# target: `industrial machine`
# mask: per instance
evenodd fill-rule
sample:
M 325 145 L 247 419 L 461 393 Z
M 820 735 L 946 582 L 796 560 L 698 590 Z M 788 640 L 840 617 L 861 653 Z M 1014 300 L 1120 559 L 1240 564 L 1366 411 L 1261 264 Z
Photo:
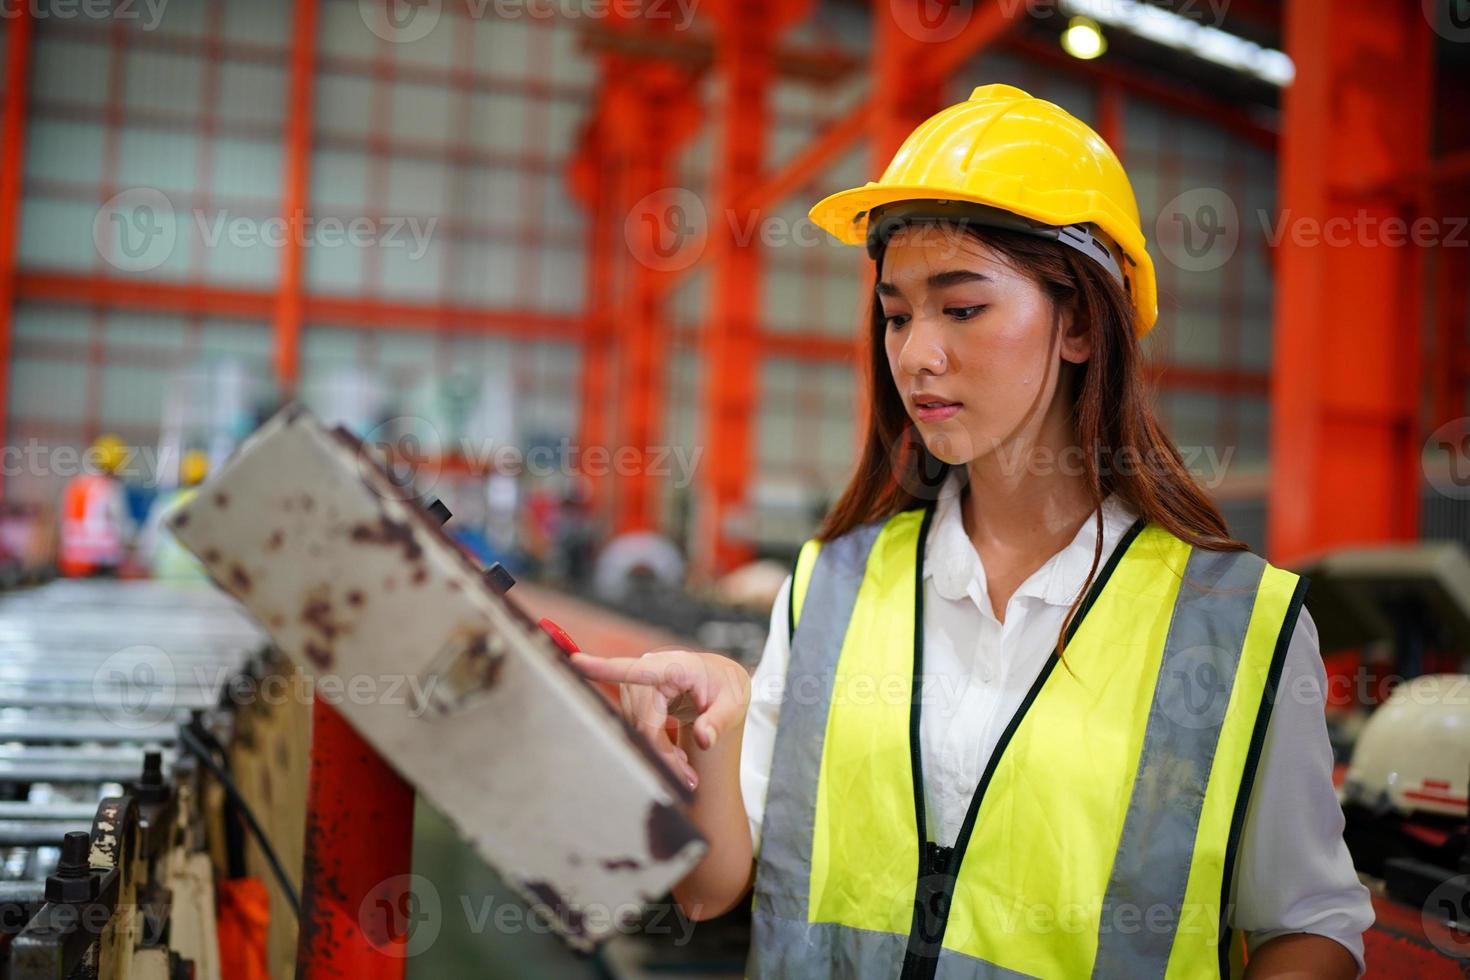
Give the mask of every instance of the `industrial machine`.
M 218 709 L 229 682 L 241 672 L 263 641 L 260 633 L 223 597 L 207 589 L 182 590 L 144 583 L 65 581 L 0 598 L 0 880 L 0 975 L 10 980 L 105 977 L 165 980 L 218 977 L 213 845 L 224 848 L 227 819 L 212 772 L 223 768 L 205 745 L 229 740 L 233 712 Z
M 196 497 L 170 518 L 175 535 L 202 560 L 213 580 L 240 600 L 320 693 L 313 714 L 314 746 L 345 722 L 363 743 L 325 758 L 314 751 L 307 834 L 302 961 L 341 960 L 343 946 L 382 946 L 386 937 L 363 936 L 359 910 L 382 896 L 392 908 L 400 895 L 376 896 L 383 883 L 408 874 L 408 820 L 390 816 L 375 827 L 363 817 L 374 812 L 403 813 L 401 780 L 432 803 L 474 848 L 574 949 L 589 951 L 663 895 L 699 861 L 706 846 L 682 809 L 690 794 L 647 743 L 569 663 L 551 635 L 504 594 L 506 579 L 477 566 L 440 529 L 446 510 L 426 505 L 409 478 L 396 479 L 371 447 L 342 429 L 328 430 L 301 406 L 289 406 L 256 432 Z M 343 822 L 359 827 L 361 846 L 381 857 L 376 863 L 346 851 Z M 344 696 L 322 699 L 328 688 Z
M 1325 654 L 1348 648 L 1366 651 L 1351 682 L 1362 701 L 1339 712 L 1336 741 L 1346 764 L 1340 789 L 1346 823 L 1344 836 L 1358 870 L 1373 881 L 1380 918 L 1367 943 L 1394 943 L 1394 957 L 1414 957 L 1430 947 L 1452 959 L 1435 958 L 1433 969 L 1449 969 L 1451 961 L 1470 958 L 1470 712 L 1470 558 L 1461 546 L 1450 541 L 1334 550 L 1303 570 L 1312 580 L 1307 599 Z
M 569 947 L 584 954 L 635 922 L 701 858 L 705 845 L 683 809 L 689 794 L 637 732 L 564 658 L 568 637 L 526 615 L 504 592 L 512 582 L 502 568 L 480 569 L 439 528 L 448 512 L 394 481 L 370 448 L 293 407 L 268 422 L 172 520 L 173 531 L 244 610 L 204 582 L 191 588 L 112 581 L 59 582 L 0 600 L 0 747 L 0 812 L 1 978 L 217 977 L 228 879 L 269 882 L 269 936 L 253 938 L 268 951 L 254 976 L 402 976 L 413 917 L 412 806 L 421 793 Z

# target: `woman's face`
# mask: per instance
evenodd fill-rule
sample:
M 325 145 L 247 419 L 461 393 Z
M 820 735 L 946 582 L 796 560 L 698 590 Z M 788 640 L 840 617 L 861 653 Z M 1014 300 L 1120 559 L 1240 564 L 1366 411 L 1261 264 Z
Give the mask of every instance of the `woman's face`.
M 1084 362 L 1090 350 L 1086 338 L 1073 335 L 1069 313 L 1058 322 L 1054 302 L 1041 285 L 1008 263 L 1004 255 L 970 235 L 945 225 L 921 224 L 901 228 L 890 239 L 884 255 L 877 290 L 885 319 L 884 340 L 888 363 L 899 395 L 931 454 L 944 462 L 963 466 L 1022 436 L 1033 442 L 1041 432 L 1056 393 L 1061 359 Z

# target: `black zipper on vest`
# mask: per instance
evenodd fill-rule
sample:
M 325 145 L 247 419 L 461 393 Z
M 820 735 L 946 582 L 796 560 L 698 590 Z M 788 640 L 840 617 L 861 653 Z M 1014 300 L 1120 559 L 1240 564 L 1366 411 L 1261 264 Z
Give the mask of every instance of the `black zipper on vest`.
M 915 628 L 910 726 L 910 749 L 919 842 L 918 869 L 913 920 L 899 980 L 934 980 L 959 870 L 985 793 L 1006 747 L 1059 660 L 1054 650 L 1001 735 L 974 792 L 954 846 L 945 847 L 928 840 L 924 804 L 920 727 L 923 644 L 923 570 L 926 541 L 934 510 L 933 503 L 926 510 L 919 534 L 915 586 Z M 1119 540 L 1066 629 L 1064 641 L 1069 643 L 1129 547 L 1145 527 L 1147 521 L 1140 517 Z

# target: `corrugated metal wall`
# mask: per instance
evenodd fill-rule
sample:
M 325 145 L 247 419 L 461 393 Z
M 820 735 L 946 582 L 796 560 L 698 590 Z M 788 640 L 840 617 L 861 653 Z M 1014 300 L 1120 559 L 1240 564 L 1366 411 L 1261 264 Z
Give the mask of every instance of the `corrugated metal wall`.
M 582 315 L 586 218 L 566 192 L 563 170 L 596 80 L 594 60 L 579 49 L 579 24 L 527 16 L 467 18 L 445 10 L 424 38 L 390 41 L 370 31 L 355 0 L 323 0 L 315 90 L 305 282 L 309 294 Z M 130 21 L 38 20 L 25 178 L 21 268 L 270 289 L 279 278 L 280 248 L 256 239 L 281 208 L 282 139 L 291 12 L 289 0 L 202 0 L 169 5 L 155 30 Z M 12 440 L 78 445 L 109 429 L 143 445 L 158 440 L 173 375 L 227 362 L 245 371 L 252 404 L 272 400 L 269 323 L 27 303 L 18 316 L 11 398 Z M 365 425 L 394 413 L 428 418 L 453 439 L 462 435 L 440 381 L 458 390 L 487 378 L 513 386 L 513 432 L 520 441 L 576 436 L 580 347 L 561 336 L 483 336 L 385 324 L 372 330 L 308 321 L 303 335 L 301 392 L 306 401 Z M 1164 363 L 1251 372 L 1268 370 L 1272 283 L 1263 229 L 1248 219 L 1236 255 L 1218 268 L 1191 272 L 1159 256 L 1163 318 L 1149 345 Z M 842 487 L 855 452 L 854 377 L 850 361 L 771 356 L 759 373 L 756 494 L 811 486 L 829 497 Z M 766 217 L 771 238 L 760 286 L 765 330 L 849 338 L 861 317 L 862 252 L 832 244 L 804 222 L 805 210 L 821 195 L 870 177 L 866 145 Z M 1273 205 L 1273 155 L 1201 122 L 1129 98 L 1123 116 L 1124 151 L 1151 239 L 1160 209 L 1186 191 L 1220 188 L 1247 217 Z M 1195 448 L 1217 490 L 1254 516 L 1263 493 L 1267 407 L 1264 393 L 1172 389 L 1161 397 L 1161 411 L 1180 444 Z M 699 332 L 706 318 L 710 277 L 693 274 L 673 296 L 665 439 L 689 453 L 702 437 Z M 868 73 L 860 70 L 824 89 L 786 79 L 775 86 L 768 164 L 777 166 L 864 95 Z M 1014 54 L 988 52 L 951 79 L 947 94 L 962 99 L 973 85 L 1005 79 L 1096 122 L 1092 88 Z M 865 58 L 869 12 L 828 2 L 789 35 L 790 43 L 836 44 Z M 679 183 L 707 201 L 714 121 L 680 157 Z M 154 192 L 173 215 L 102 205 L 115 195 Z M 59 482 L 43 473 L 11 484 L 16 495 L 50 496 Z M 672 520 L 687 488 L 662 485 L 664 513 Z M 719 91 L 705 83 L 709 120 L 718 120 Z M 337 243 L 354 220 L 366 244 Z

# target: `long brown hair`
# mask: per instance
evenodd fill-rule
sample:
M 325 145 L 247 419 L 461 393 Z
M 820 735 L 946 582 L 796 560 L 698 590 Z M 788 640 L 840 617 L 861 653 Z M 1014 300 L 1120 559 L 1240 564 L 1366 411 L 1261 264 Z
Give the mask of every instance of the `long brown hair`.
M 1094 507 L 1097 539 L 1088 578 L 1065 619 L 1071 621 L 1096 576 L 1102 552 L 1102 502 L 1113 493 L 1137 514 L 1196 547 L 1218 551 L 1243 551 L 1248 546 L 1232 537 L 1221 513 L 1185 466 L 1180 453 L 1159 422 L 1152 408 L 1152 390 L 1135 330 L 1135 311 L 1122 286 L 1098 265 L 1067 246 L 1049 240 L 1000 229 L 967 225 L 962 230 L 990 247 L 1048 291 L 1056 311 L 1053 349 L 1059 342 L 1061 313 L 1070 306 L 1076 323 L 1084 325 L 1091 337 L 1091 355 L 1084 364 L 1063 364 L 1065 388 L 1072 399 L 1071 418 L 1078 441 L 1084 478 Z M 930 454 L 909 417 L 888 365 L 884 341 L 886 322 L 880 302 L 874 294 L 864 339 L 868 419 L 860 458 L 850 482 L 819 528 L 817 538 L 826 541 L 862 524 L 933 502 L 951 466 Z M 883 254 L 880 250 L 874 267 L 881 276 Z M 1060 652 L 1067 625 L 1057 639 Z

